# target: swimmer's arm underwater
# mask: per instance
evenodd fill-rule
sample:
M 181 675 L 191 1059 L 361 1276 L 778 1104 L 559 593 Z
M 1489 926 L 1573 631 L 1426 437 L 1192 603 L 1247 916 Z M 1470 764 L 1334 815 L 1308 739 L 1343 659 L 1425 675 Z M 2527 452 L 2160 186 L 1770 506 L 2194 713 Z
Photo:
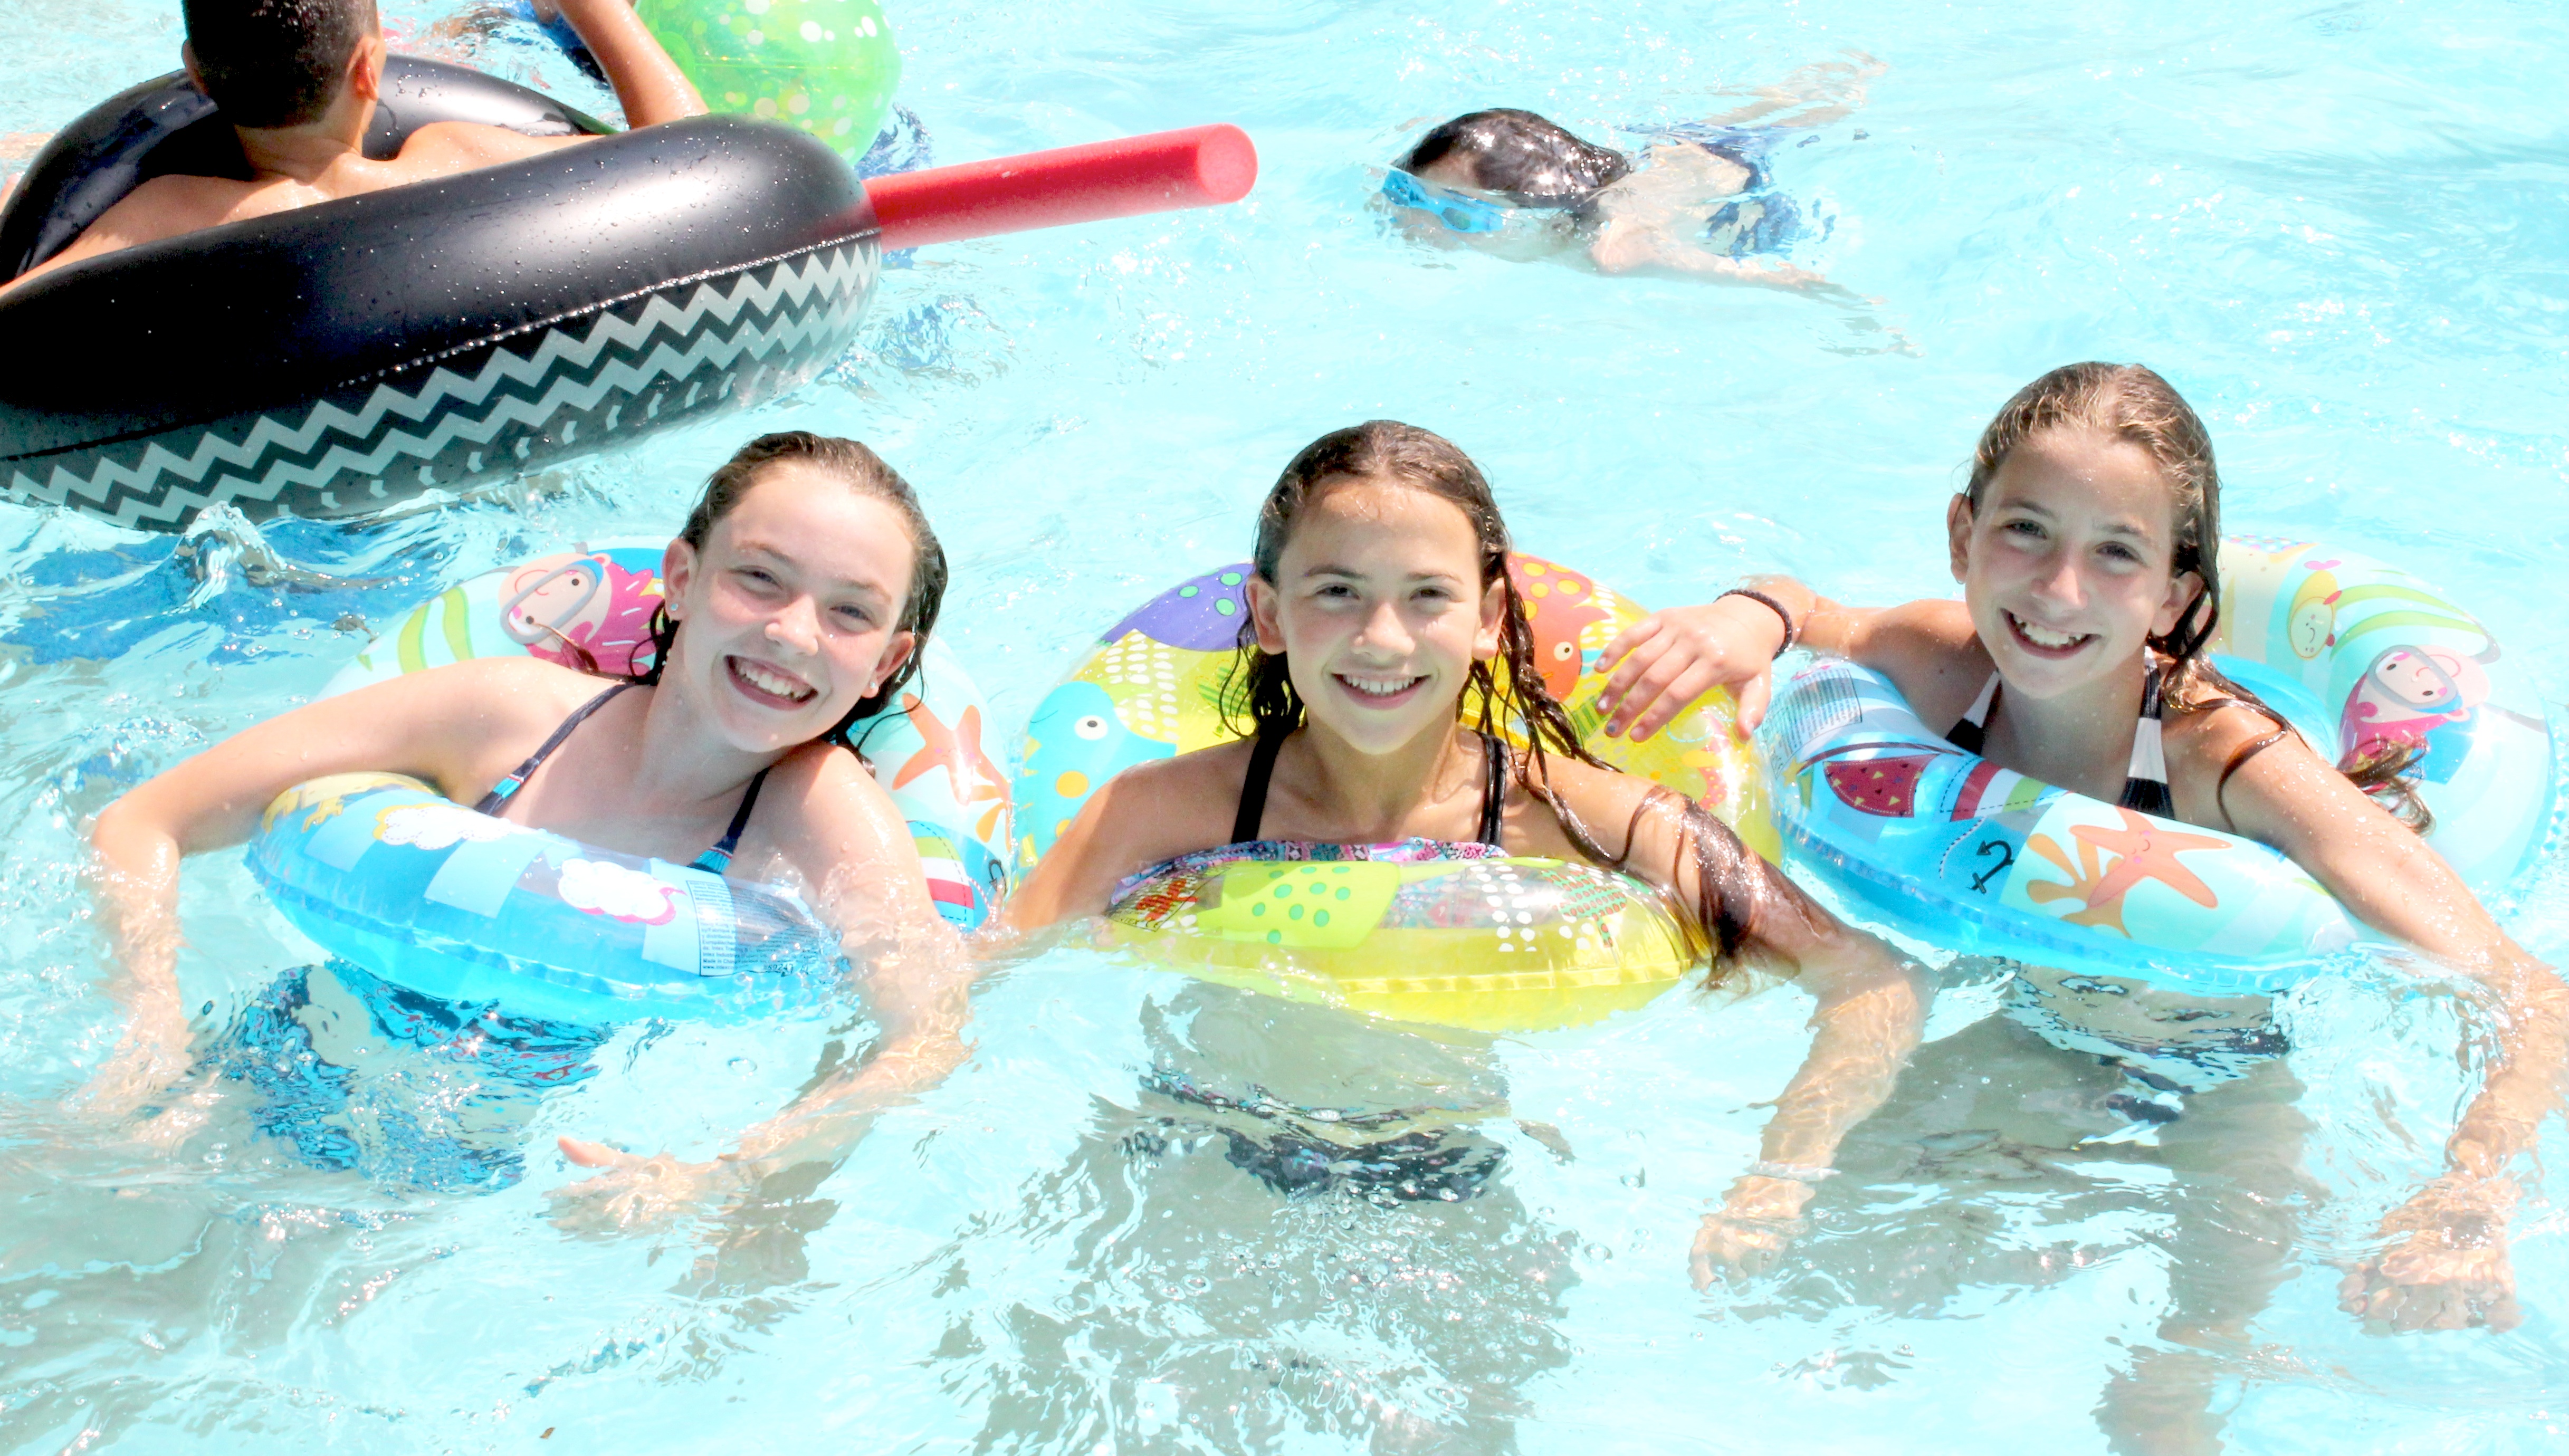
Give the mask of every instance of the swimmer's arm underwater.
M 2520 1197 L 2509 1167 L 2535 1147 L 2538 1127 L 2559 1105 L 2564 1069 L 2569 1069 L 2569 985 L 2504 932 L 2439 855 L 2292 734 L 2243 761 L 2222 787 L 2219 776 L 2241 748 L 2272 731 L 2272 724 L 2243 709 L 2188 715 L 2168 741 L 2182 816 L 2198 823 L 2225 824 L 2290 856 L 2360 918 L 2475 983 L 2488 993 L 2485 1075 L 2445 1145 L 2445 1171 L 2382 1222 L 2389 1245 L 2349 1274 L 2340 1291 L 2343 1308 L 2402 1328 L 2510 1327 L 2519 1320 L 2507 1248 L 2507 1221 Z
M 1866 82 L 1886 74 L 1889 66 L 1866 53 L 1851 49 L 1842 53 L 1848 60 L 1810 63 L 1795 69 L 1780 82 L 1751 92 L 1758 100 L 1730 112 L 1703 119 L 1707 126 L 1739 126 L 1753 123 L 1776 128 L 1809 128 L 1845 118 L 1866 103 Z
M 1612 215 L 1611 210 L 1599 225 L 1589 247 L 1589 259 L 1602 272 L 1610 274 L 1647 273 L 1795 289 L 1833 288 L 1822 274 L 1781 262 L 1752 263 L 1712 252 L 1681 236 L 1663 222 L 1640 217 Z
M 805 1165 L 842 1159 L 881 1114 L 938 1085 L 970 1052 L 961 1034 L 970 1014 L 968 992 L 976 971 L 956 931 L 935 912 L 914 841 L 899 810 L 855 755 L 831 748 L 782 763 L 766 791 L 792 807 L 791 818 L 774 829 L 789 869 L 814 892 L 822 916 L 842 930 L 842 953 L 860 972 L 878 1036 L 871 1054 L 827 1070 L 788 1108 L 745 1131 L 733 1149 L 705 1163 L 685 1163 L 665 1153 L 648 1157 L 565 1136 L 558 1145 L 569 1162 L 603 1172 L 552 1194 L 557 1222 L 636 1229 L 748 1190 L 762 1180 Z
M 1632 825 L 1616 866 L 1666 891 L 1709 939 L 1721 921 L 1738 927 L 1737 961 L 1783 973 L 1816 997 L 1813 1041 L 1799 1070 L 1773 1102 L 1774 1112 L 1762 1134 L 1759 1164 L 1732 1184 L 1720 1213 L 1706 1216 L 1691 1249 L 1690 1266 L 1699 1287 L 1725 1267 L 1755 1274 L 1780 1254 L 1847 1132 L 1885 1102 L 1921 1035 L 1929 990 L 1920 968 L 1880 938 L 1841 922 L 1703 810 L 1642 780 L 1572 762 L 1551 762 L 1547 776 L 1561 806 L 1584 825 Z
M 561 694 L 547 695 L 528 680 L 562 670 L 521 659 L 438 668 L 317 702 L 245 730 L 151 779 L 108 806 L 92 826 L 93 890 L 115 967 L 106 989 L 127 1013 L 119 1047 L 93 1077 L 80 1099 L 105 1116 L 130 1110 L 185 1071 L 190 1034 L 176 980 L 176 959 L 183 937 L 178 915 L 181 859 L 244 842 L 257 830 L 263 810 L 296 783 L 325 775 L 365 771 L 398 772 L 426 779 L 468 803 L 510 767 L 495 762 L 490 743 L 543 734 L 557 717 Z

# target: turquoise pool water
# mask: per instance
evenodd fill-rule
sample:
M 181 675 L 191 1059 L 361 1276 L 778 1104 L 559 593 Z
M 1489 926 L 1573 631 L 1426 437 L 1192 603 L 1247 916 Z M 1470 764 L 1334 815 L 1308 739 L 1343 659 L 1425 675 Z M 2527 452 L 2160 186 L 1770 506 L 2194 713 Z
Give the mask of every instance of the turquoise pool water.
M 2358 976 L 2288 998 L 2289 1063 L 2145 1146 L 2082 1147 L 2113 1079 L 2007 1030 L 1969 983 L 1949 996 L 1896 1102 L 1854 1136 L 1808 1237 L 1773 1274 L 1697 1296 L 1682 1259 L 1701 1204 L 1750 1161 L 1768 1098 L 1799 1060 L 1807 1002 L 1788 989 L 1721 1006 L 1678 995 L 1605 1025 L 1488 1044 L 1362 1025 L 1065 951 L 983 984 L 970 1064 L 848 1154 L 732 1217 L 645 1238 L 580 1238 L 547 1222 L 558 1131 L 705 1156 L 868 1035 L 853 1011 L 744 1030 L 623 1029 L 579 1085 L 523 1105 L 530 1175 L 502 1193 L 437 1193 L 412 1154 L 439 1136 L 491 1137 L 492 1107 L 458 1068 L 372 1036 L 344 987 L 316 976 L 303 1020 L 355 1087 L 343 1124 L 364 1173 L 315 1170 L 254 1131 L 237 1090 L 173 1148 L 108 1144 L 53 1105 L 115 1037 L 75 871 L 82 822 L 140 776 L 311 693 L 375 626 L 446 584 L 537 549 L 672 527 L 706 470 L 753 430 L 798 425 L 867 438 L 919 486 L 955 560 L 952 638 L 1011 734 L 1087 637 L 1164 583 L 1244 552 L 1253 505 L 1292 449 L 1333 425 L 1386 414 L 1447 432 L 1489 469 L 1521 543 L 1653 603 L 1699 598 L 1744 569 L 1790 568 L 1855 598 L 1941 591 L 1940 507 L 1979 425 L 2024 379 L 2073 357 L 2140 358 L 2173 377 L 2214 425 L 2235 531 L 2316 536 L 2407 564 L 2480 614 L 2558 703 L 2569 691 L 2560 612 L 2569 153 L 2553 75 L 2569 26 L 2552 4 L 1062 4 L 901 5 L 905 94 L 945 162 L 1222 119 L 1257 136 L 1265 176 L 1243 206 L 933 249 L 887 276 L 860 346 L 833 378 L 767 410 L 463 507 L 374 527 L 152 539 L 0 506 L 0 1445 L 10 1450 L 1379 1452 L 2105 1449 L 2094 1410 L 2179 1313 L 2205 1328 L 2182 1356 L 2241 1451 L 2549 1451 L 2569 1424 L 2569 1274 L 2559 1172 L 2533 1181 L 2514 1233 L 2526 1323 L 2509 1334 L 2371 1335 L 2335 1309 L 2336 1267 L 2435 1159 L 2468 1077 L 2454 998 Z M 1864 304 L 1577 273 L 1423 249 L 1383 230 L 1367 173 L 1428 122 L 1480 104 L 1529 105 L 1590 132 L 1695 118 L 1849 49 L 1884 63 L 1861 111 L 1780 156 L 1779 182 L 1838 214 L 1823 262 Z M 1455 1202 L 1284 1197 L 1231 1157 L 1277 1119 L 1204 1113 L 1172 1077 L 1295 1106 L 1447 1108 L 1481 1188 Z M 0 133 L 42 130 L 171 62 L 175 4 L 30 0 L 1 15 Z M 228 855 L 190 866 L 184 986 L 216 1038 L 308 959 Z M 2517 936 L 2555 961 L 2569 952 L 2569 906 L 2555 862 L 2506 912 Z M 555 57 L 495 44 L 490 63 L 594 98 Z

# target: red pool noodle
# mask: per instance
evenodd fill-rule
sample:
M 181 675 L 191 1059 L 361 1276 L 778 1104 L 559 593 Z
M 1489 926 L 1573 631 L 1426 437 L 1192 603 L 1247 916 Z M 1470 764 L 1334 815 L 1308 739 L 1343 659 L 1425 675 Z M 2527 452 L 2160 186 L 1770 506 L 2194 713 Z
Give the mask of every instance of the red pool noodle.
M 1233 125 L 1212 125 L 878 178 L 865 184 L 882 230 L 882 246 L 893 249 L 1166 210 L 1227 203 L 1246 195 L 1255 181 L 1258 160 L 1248 135 Z

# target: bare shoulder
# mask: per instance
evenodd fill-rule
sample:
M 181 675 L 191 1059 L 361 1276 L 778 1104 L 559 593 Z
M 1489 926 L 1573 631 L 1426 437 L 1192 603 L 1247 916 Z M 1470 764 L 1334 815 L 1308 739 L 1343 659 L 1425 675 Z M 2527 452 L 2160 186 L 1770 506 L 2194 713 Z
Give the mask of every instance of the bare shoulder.
M 1638 828 L 1637 817 L 1657 786 L 1647 779 L 1548 753 L 1542 762 L 1541 780 L 1561 807 L 1577 817 L 1590 839 L 1609 853 L 1620 853 Z M 1513 853 L 1533 853 L 1572 861 L 1583 857 L 1552 805 L 1531 794 L 1511 793 L 1505 812 L 1505 840 Z
M 1965 604 L 1958 600 L 1929 598 L 1885 608 L 1875 615 L 1868 634 L 1880 648 L 1925 654 L 1958 653 L 1977 648 L 1977 633 Z
M 1070 918 L 1104 912 L 1115 886 L 1125 877 L 1189 852 L 1212 848 L 1228 842 L 1250 756 L 1248 743 L 1232 743 L 1127 768 L 1094 792 L 1009 901 L 1007 921 L 1018 929 L 1032 929 Z
M 1130 767 L 1096 790 L 1081 814 L 1088 858 L 1111 867 L 1118 876 L 1191 852 L 1212 848 L 1229 842 L 1247 772 L 1251 746 L 1240 741 Z
M 511 162 L 587 140 L 583 138 L 536 138 L 505 128 L 470 122 L 441 122 L 422 126 L 412 133 L 392 165 L 406 174 L 405 181 L 422 181 L 459 172 Z
M 1688 199 L 1728 195 L 1742 190 L 1752 177 L 1748 169 L 1735 160 L 1689 143 L 1653 145 L 1645 155 L 1649 166 L 1632 176 L 1636 178 L 1654 178 L 1656 188 L 1687 194 Z
M 838 744 L 815 741 L 795 749 L 771 767 L 762 796 L 774 793 L 816 817 L 858 817 L 887 823 L 901 821 L 901 813 L 863 759 Z
M 340 700 L 348 711 L 364 715 L 403 717 L 471 732 L 478 737 L 506 738 L 530 727 L 554 723 L 614 683 L 532 656 L 471 659 L 408 673 L 347 692 Z
M 2183 817 L 2193 822 L 2223 827 L 2230 818 L 2222 802 L 2221 778 L 2253 748 L 2257 756 L 2279 755 L 2276 761 L 2320 761 L 2298 734 L 2251 708 L 2231 703 L 2170 711 L 2163 722 L 2162 740 L 2172 789 Z M 2282 731 L 2283 736 L 2263 748 L 2254 746 Z M 2229 797 L 2235 800 L 2244 786 L 2232 785 Z
M 434 685 L 435 690 L 480 698 L 532 697 L 546 701 L 566 700 L 583 701 L 618 684 L 620 679 L 602 677 L 533 656 L 499 656 L 470 659 L 404 675 L 404 679 Z
M 2218 703 L 2197 707 L 2174 707 L 2164 715 L 2163 742 L 2172 764 L 2179 759 L 2221 762 L 2242 746 L 2277 731 L 2283 725 L 2252 708 L 2236 704 Z
M 252 205 L 260 189 L 254 182 L 171 174 L 142 182 L 99 217 L 66 254 L 66 258 L 137 245 L 211 227 L 261 210 Z
M 1175 846 L 1152 858 L 1160 859 L 1226 842 L 1247 777 L 1252 745 L 1238 741 L 1132 766 L 1097 791 L 1096 800 L 1103 805 L 1101 824 L 1118 827 L 1120 837 L 1131 835 L 1135 844 Z
M 1995 669 L 1962 602 L 1927 598 L 1882 610 L 1869 622 L 1855 655 L 1861 663 L 1889 675 L 1921 718 L 1932 725 L 1951 722 L 1965 712 Z

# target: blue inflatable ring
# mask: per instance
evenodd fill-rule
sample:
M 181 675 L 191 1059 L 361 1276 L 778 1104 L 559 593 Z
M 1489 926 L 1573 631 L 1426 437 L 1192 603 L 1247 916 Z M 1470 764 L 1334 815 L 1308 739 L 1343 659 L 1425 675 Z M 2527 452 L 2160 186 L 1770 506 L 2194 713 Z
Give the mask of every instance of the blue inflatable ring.
M 1885 677 L 1845 661 L 1821 660 L 1783 682 L 1761 732 L 1788 856 L 1882 921 L 1942 948 L 2119 975 L 2208 996 L 2271 993 L 2304 979 L 2331 955 L 2375 936 L 2288 856 L 2239 836 L 2134 812 L 2028 779 L 1956 747 L 1919 718 Z M 2436 821 L 2427 841 L 2478 891 L 2502 892 L 2543 857 L 2556 838 L 2558 759 L 2541 700 L 2480 623 L 2411 575 L 2374 559 L 2308 543 L 2234 538 L 2222 545 L 2223 612 L 2212 660 L 2288 717 L 2322 756 L 2338 760 L 2391 741 L 2420 751 L 2415 774 Z
M 447 1001 L 499 1003 L 513 1016 L 596 1024 L 644 1018 L 740 1019 L 812 1003 L 826 995 L 839 978 L 838 936 L 791 891 L 599 849 L 463 808 L 415 778 L 368 772 L 315 779 L 271 802 L 247 854 L 249 867 L 285 918 L 323 947 L 403 986 Z

